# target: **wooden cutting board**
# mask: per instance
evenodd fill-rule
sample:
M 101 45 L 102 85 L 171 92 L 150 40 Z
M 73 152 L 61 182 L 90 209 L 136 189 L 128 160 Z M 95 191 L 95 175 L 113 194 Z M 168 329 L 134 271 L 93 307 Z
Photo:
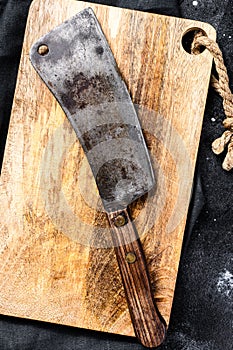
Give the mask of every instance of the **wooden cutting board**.
M 194 57 L 184 50 L 181 38 L 192 28 L 202 28 L 210 38 L 215 39 L 215 31 L 210 25 L 193 21 L 70 0 L 35 0 L 30 8 L 13 107 L 0 184 L 0 234 L 1 280 L 0 312 L 3 314 L 134 336 L 116 260 L 109 235 L 109 228 L 90 169 L 79 143 L 61 108 L 34 70 L 29 61 L 29 51 L 33 42 L 59 24 L 87 6 L 92 7 L 103 29 L 137 109 L 154 167 L 156 180 L 156 188 L 131 206 L 131 213 L 143 243 L 158 308 L 168 324 L 171 310 L 196 158 L 213 57 L 206 51 Z

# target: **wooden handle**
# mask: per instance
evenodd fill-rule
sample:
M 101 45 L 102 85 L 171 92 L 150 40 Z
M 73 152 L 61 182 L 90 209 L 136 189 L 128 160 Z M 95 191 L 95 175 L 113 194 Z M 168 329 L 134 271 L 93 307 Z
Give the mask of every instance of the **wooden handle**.
M 121 274 L 132 322 L 136 336 L 145 347 L 157 347 L 162 343 L 165 337 L 166 331 L 165 323 L 159 313 L 153 298 L 152 292 L 143 251 L 138 235 L 137 231 L 130 218 L 127 209 L 124 210 L 110 213 L 108 213 L 108 218 L 110 223 L 113 242 L 116 255 Z

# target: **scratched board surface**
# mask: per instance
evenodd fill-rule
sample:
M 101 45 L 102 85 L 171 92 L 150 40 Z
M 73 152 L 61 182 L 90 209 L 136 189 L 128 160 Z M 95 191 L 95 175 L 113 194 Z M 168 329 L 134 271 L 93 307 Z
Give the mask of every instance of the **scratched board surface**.
M 80 145 L 61 108 L 34 70 L 29 60 L 29 48 L 40 37 L 70 17 L 86 7 L 92 7 L 99 21 L 117 62 L 121 74 L 128 88 L 136 108 L 150 152 L 156 179 L 156 187 L 132 205 L 130 210 L 144 247 L 156 302 L 163 317 L 169 322 L 187 212 L 212 62 L 211 55 L 205 50 L 201 55 L 193 56 L 186 52 L 182 45 L 182 36 L 192 28 L 202 28 L 209 37 L 215 39 L 215 31 L 210 25 L 199 22 L 151 14 L 70 0 L 35 0 L 31 7 L 25 37 L 0 184 L 1 218 L 0 229 L 1 282 L 0 313 L 9 315 L 134 336 L 117 264 L 111 242 L 108 223 L 92 174 Z

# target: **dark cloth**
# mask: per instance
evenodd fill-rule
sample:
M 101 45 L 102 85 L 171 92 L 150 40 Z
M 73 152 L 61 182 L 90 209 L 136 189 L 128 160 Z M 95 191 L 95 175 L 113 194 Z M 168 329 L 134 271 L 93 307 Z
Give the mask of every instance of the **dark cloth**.
M 94 0 L 89 2 L 113 6 L 118 6 L 116 7 L 126 8 L 154 13 L 173 16 L 177 16 L 180 14 L 178 5 L 177 4 L 177 0 L 127 0 L 129 1 L 121 0 Z
M 232 245 L 233 217 L 232 200 L 233 196 L 232 171 L 228 173 L 222 170 L 221 165 L 223 157 L 214 155 L 211 150 L 211 142 L 223 132 L 221 122 L 224 117 L 221 98 L 210 87 L 206 109 L 200 145 L 193 191 L 184 242 L 185 243 L 180 265 L 170 325 L 166 341 L 159 349 L 164 350 L 231 350 L 233 342 L 232 335 L 233 301 L 233 252 Z M 135 339 L 85 330 L 4 316 L 0 316 L 0 350 L 68 350 L 86 349 L 105 350 L 126 349 L 139 350 L 144 349 Z M 0 150 L 2 158 L 4 148 L 14 91 L 24 31 L 28 9 L 31 1 L 1 0 L 0 5 Z M 209 22 L 217 29 L 219 45 L 223 52 L 227 66 L 232 89 L 233 77 L 233 68 L 231 64 L 233 49 L 233 28 L 232 21 L 233 5 L 231 1 L 223 0 L 219 4 L 214 0 L 197 1 L 183 0 L 179 1 L 179 7 L 176 0 L 108 0 L 98 1 L 93 2 L 171 15 L 180 15 L 184 17 Z

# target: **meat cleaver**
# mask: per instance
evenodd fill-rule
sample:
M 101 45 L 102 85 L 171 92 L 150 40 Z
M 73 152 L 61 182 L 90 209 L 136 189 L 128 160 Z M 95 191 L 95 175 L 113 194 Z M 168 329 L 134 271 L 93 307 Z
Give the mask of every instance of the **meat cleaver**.
M 127 209 L 128 205 L 149 191 L 154 185 L 154 176 L 148 152 L 137 115 L 125 84 L 120 75 L 113 55 L 92 9 L 86 8 L 38 40 L 31 48 L 30 57 L 33 66 L 60 104 L 73 127 L 84 150 L 90 165 L 110 224 L 112 239 L 121 275 L 130 314 L 135 333 L 140 342 L 147 347 L 155 347 L 160 345 L 165 337 L 166 327 L 154 301 L 144 255 L 138 233 L 131 219 Z

